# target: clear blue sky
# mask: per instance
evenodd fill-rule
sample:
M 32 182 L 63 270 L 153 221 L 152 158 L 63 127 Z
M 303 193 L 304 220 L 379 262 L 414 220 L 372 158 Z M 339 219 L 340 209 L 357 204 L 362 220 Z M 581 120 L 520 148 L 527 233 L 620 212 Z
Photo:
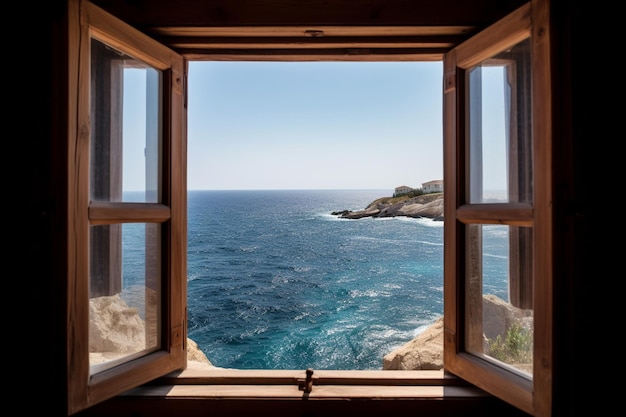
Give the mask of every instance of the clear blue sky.
M 188 189 L 392 189 L 402 185 L 418 188 L 425 182 L 443 178 L 443 154 L 442 100 L 443 64 L 439 62 L 192 62 L 189 67 L 188 126 Z M 483 68 L 483 144 L 485 189 L 506 189 L 506 161 L 502 69 Z M 124 160 L 134 163 L 124 163 L 124 190 L 142 190 L 145 186 L 145 165 L 142 165 L 145 142 L 145 72 L 130 69 L 125 76 Z
M 443 178 L 442 149 L 442 62 L 365 63 L 339 62 L 192 62 L 189 69 L 188 140 L 188 189 L 390 189 L 403 185 L 419 188 L 423 182 Z

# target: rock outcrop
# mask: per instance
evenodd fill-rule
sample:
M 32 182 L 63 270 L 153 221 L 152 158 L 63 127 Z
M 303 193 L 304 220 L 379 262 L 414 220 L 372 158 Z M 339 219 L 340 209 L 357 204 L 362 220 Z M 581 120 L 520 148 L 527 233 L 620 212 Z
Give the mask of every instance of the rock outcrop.
M 116 356 L 138 352 L 145 348 L 145 325 L 136 308 L 131 308 L 123 301 L 119 295 L 97 297 L 90 299 L 89 308 L 89 349 L 91 353 L 97 353 L 103 356 Z
M 395 198 L 381 198 L 369 204 L 365 209 L 356 211 L 348 210 L 344 210 L 332 212 L 332 214 L 348 219 L 358 219 L 368 217 L 395 217 L 400 216 L 416 218 L 430 218 L 438 221 L 442 221 L 444 216 L 443 197 L 443 193 L 435 193 L 433 194 L 426 194 L 410 198 L 401 199 Z
M 429 327 L 412 340 L 404 345 L 394 350 L 383 357 L 383 370 L 438 370 L 443 368 L 443 317 L 438 319 Z
M 444 332 L 443 317 L 441 317 L 415 338 L 384 356 L 383 361 L 383 370 L 436 370 L 443 368 L 443 336 Z M 514 325 L 519 325 L 531 331 L 533 324 L 532 310 L 520 309 L 515 307 L 494 295 L 484 295 L 483 300 L 483 334 L 485 342 L 484 351 L 488 351 L 487 339 L 495 340 L 498 336 L 504 337 L 509 329 Z M 521 369 L 526 369 L 526 365 L 516 365 Z
M 142 351 L 146 347 L 145 328 L 145 323 L 136 308 L 129 307 L 125 301 L 118 295 L 90 298 L 89 331 L 90 364 L 94 364 L 103 362 L 133 353 Z M 187 350 L 188 368 L 195 369 L 206 369 L 214 367 L 206 356 L 199 348 L 195 342 L 187 337 Z
M 187 369 L 210 369 L 215 367 L 210 361 L 204 353 L 198 346 L 196 342 L 189 338 L 187 338 Z

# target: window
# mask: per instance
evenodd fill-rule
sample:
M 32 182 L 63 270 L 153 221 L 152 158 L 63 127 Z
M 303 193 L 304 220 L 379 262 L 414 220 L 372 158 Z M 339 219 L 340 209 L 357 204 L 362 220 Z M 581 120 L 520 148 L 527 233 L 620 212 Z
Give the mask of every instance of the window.
M 160 178 L 162 154 L 161 143 L 160 87 L 162 83 L 160 72 L 102 43 L 96 39 L 91 40 L 91 91 L 92 107 L 91 116 L 92 132 L 90 148 L 90 210 L 93 214 L 89 233 L 90 278 L 89 283 L 90 309 L 89 346 L 91 375 L 147 351 L 155 351 L 160 347 L 161 295 L 161 263 L 162 223 L 156 222 L 136 223 L 96 222 L 97 209 L 113 208 L 110 203 L 128 202 L 129 194 L 126 183 L 129 176 L 144 179 L 134 195 L 138 203 L 158 203 L 162 200 Z M 132 98 L 122 93 L 132 83 L 140 84 L 146 91 L 139 98 L 142 118 L 135 120 L 117 116 L 126 112 Z M 122 237 L 125 233 L 140 236 L 137 248 L 124 248 Z M 134 266 L 126 259 L 130 249 L 141 252 L 140 264 Z M 107 336 L 114 330 L 124 336 L 118 340 Z M 137 161 L 143 162 L 134 173 L 128 175 L 129 168 L 137 165 Z M 144 108 L 146 102 L 154 104 L 151 108 Z M 139 155 L 133 155 L 133 147 Z M 131 130 L 140 127 L 136 133 Z
M 418 188 L 421 178 L 442 178 L 442 62 L 251 62 L 191 61 L 188 70 L 188 316 L 188 337 L 199 344 L 215 366 L 239 369 L 382 369 L 383 357 L 410 340 L 416 328 L 429 326 L 443 313 L 443 222 L 428 219 L 342 220 L 330 212 L 345 209 L 359 210 L 380 197 L 391 197 L 394 185 L 406 182 Z M 430 369 L 439 369 L 442 364 L 442 337 L 437 338 L 441 348 Z M 405 194 L 417 191 L 410 187 L 401 187 Z
M 545 269 L 550 246 L 548 191 L 544 185 L 549 174 L 546 151 L 549 147 L 549 137 L 543 129 L 549 116 L 537 109 L 545 108 L 547 97 L 541 93 L 547 91 L 545 75 L 540 66 L 547 62 L 536 31 L 532 31 L 530 5 L 521 8 L 481 34 L 452 50 L 444 59 L 446 78 L 445 105 L 447 160 L 445 171 L 446 226 L 445 235 L 445 298 L 455 301 L 445 304 L 444 318 L 447 330 L 444 357 L 445 369 L 468 380 L 530 413 L 548 409 L 549 390 L 544 384 L 545 372 L 538 363 L 548 364 L 550 360 L 545 354 L 549 339 L 540 329 L 549 325 L 550 272 Z M 497 296 L 490 289 L 493 279 L 506 279 L 509 293 Z M 484 36 L 492 31 L 501 33 L 497 46 L 486 48 Z M 490 245 L 491 235 L 508 235 L 508 245 L 497 247 Z M 500 257 L 503 262 L 494 270 L 485 269 L 486 256 Z M 485 90 L 499 89 L 498 102 L 490 103 Z
M 550 269 L 551 217 L 548 201 L 550 152 L 548 99 L 543 92 L 549 90 L 549 50 L 543 34 L 547 33 L 545 2 L 530 3 L 447 54 L 444 59 L 444 102 L 445 284 L 445 373 L 426 371 L 324 371 L 311 375 L 302 370 L 272 372 L 219 370 L 202 373 L 169 374 L 152 386 L 138 386 L 184 367 L 186 217 L 184 71 L 183 58 L 118 21 L 86 1 L 79 2 L 80 10 L 70 10 L 70 38 L 78 45 L 70 54 L 71 68 L 79 76 L 72 79 L 70 125 L 78 127 L 69 137 L 74 164 L 70 164 L 69 181 L 74 185 L 68 197 L 69 212 L 75 215 L 67 230 L 71 269 L 68 274 L 68 288 L 73 289 L 68 305 L 69 363 L 68 376 L 69 410 L 107 413 L 117 409 L 132 413 L 132 402 L 102 402 L 126 391 L 124 399 L 143 398 L 156 414 L 185 403 L 187 412 L 201 414 L 203 401 L 222 401 L 219 405 L 238 403 L 239 410 L 306 407 L 322 412 L 334 405 L 336 413 L 348 399 L 390 399 L 411 402 L 417 411 L 459 407 L 467 412 L 490 405 L 478 405 L 474 400 L 486 396 L 466 381 L 514 405 L 518 409 L 538 415 L 550 415 L 551 273 Z M 144 296 L 155 288 L 155 303 L 141 304 L 141 313 L 154 313 L 155 321 L 142 348 L 109 362 L 102 368 L 91 365 L 89 351 L 89 302 L 91 288 L 106 296 L 124 287 L 119 277 L 124 263 L 119 250 L 119 234 L 137 225 L 146 237 L 146 257 L 145 274 L 141 287 Z M 532 370 L 497 355 L 497 334 L 492 345 L 481 343 L 485 326 L 481 313 L 485 308 L 485 271 L 481 271 L 481 257 L 488 253 L 486 236 L 492 232 L 509 234 L 509 248 L 504 248 L 508 264 L 503 268 L 514 288 L 509 303 L 532 311 Z M 120 121 L 124 94 L 121 74 L 132 65 L 146 72 L 147 97 L 145 142 L 150 158 L 143 169 L 146 175 L 145 198 L 141 201 L 125 201 L 119 196 L 125 185 L 118 177 L 126 162 L 118 160 L 126 143 Z M 508 148 L 495 160 L 485 157 L 482 148 L 486 136 L 476 125 L 485 113 L 476 86 L 485 82 L 491 66 L 500 67 L 501 77 L 510 81 L 509 117 L 529 108 L 531 113 L 521 118 L 532 125 L 504 131 Z M 496 203 L 486 202 L 486 170 L 504 157 L 508 200 Z M 112 81 L 109 86 L 98 82 L 96 88 L 90 88 L 90 64 L 98 51 L 104 55 L 92 75 Z M 100 112 L 115 118 L 97 126 Z M 371 411 L 381 403 L 371 402 L 362 405 Z M 523 61 L 526 51 L 530 60 L 530 74 Z M 94 107 L 92 99 L 104 100 Z
M 69 411 L 75 412 L 183 366 L 185 362 L 184 262 L 185 244 L 177 239 L 185 230 L 185 193 L 182 157 L 185 153 L 182 126 L 183 120 L 182 59 L 154 41 L 136 37 L 132 31 L 88 2 L 82 2 L 84 25 L 74 22 L 73 30 L 80 31 L 81 46 L 72 57 L 76 66 L 82 70 L 74 85 L 78 111 L 73 117 L 81 128 L 70 137 L 75 163 L 70 168 L 70 177 L 75 185 L 69 198 L 74 218 L 69 230 L 73 269 L 68 277 L 74 298 L 69 310 L 68 330 L 72 349 L 69 373 Z M 140 234 L 144 243 L 138 248 L 143 254 L 143 261 L 136 264 L 128 263 L 122 237 L 126 233 Z M 136 169 L 143 181 L 132 198 L 125 179 L 129 169 Z M 143 107 L 142 120 L 124 120 L 124 108 L 133 105 Z M 141 84 L 142 97 L 129 97 L 124 91 L 132 83 Z M 125 336 L 116 340 L 105 337 L 113 328 Z M 116 27 L 115 35 L 109 34 Z

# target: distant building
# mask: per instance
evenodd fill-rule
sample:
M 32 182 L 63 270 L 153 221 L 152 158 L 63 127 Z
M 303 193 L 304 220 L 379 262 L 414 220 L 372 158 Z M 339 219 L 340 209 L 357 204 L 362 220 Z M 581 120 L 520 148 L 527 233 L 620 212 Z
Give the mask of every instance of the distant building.
M 425 194 L 428 193 L 443 192 L 443 180 L 434 180 L 424 183 L 422 183 L 422 189 Z
M 395 188 L 393 196 L 396 197 L 402 195 L 407 194 L 413 191 L 414 190 L 412 187 L 404 186 L 405 185 L 396 187 Z

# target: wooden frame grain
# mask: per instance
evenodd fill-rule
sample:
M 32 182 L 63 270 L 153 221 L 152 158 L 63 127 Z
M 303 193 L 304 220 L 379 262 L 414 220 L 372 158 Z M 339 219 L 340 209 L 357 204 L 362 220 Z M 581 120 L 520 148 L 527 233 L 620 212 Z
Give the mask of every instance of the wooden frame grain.
M 551 377 L 551 341 L 550 334 L 552 318 L 551 284 L 552 280 L 551 270 L 552 248 L 550 194 L 551 175 L 550 170 L 551 146 L 550 135 L 549 42 L 545 39 L 549 31 L 547 18 L 548 1 L 539 0 L 529 3 L 446 54 L 444 61 L 445 82 L 444 97 L 444 149 L 445 215 L 444 237 L 446 244 L 444 250 L 444 296 L 445 346 L 444 359 L 445 369 L 505 400 L 528 413 L 538 416 L 550 416 L 551 389 L 547 382 Z M 466 179 L 467 147 L 465 128 L 467 121 L 465 71 L 527 38 L 531 38 L 532 82 L 532 149 L 534 186 L 533 201 L 529 203 L 483 204 L 468 204 L 469 198 Z M 466 321 L 465 254 L 468 249 L 465 228 L 467 224 L 498 224 L 532 227 L 533 286 L 524 285 L 524 290 L 531 289 L 534 309 L 534 367 L 531 379 L 466 352 Z
M 68 95 L 70 102 L 68 117 L 75 129 L 69 132 L 68 205 L 70 216 L 68 224 L 68 336 L 68 411 L 74 413 L 186 365 L 185 331 L 186 281 L 186 242 L 178 237 L 185 235 L 186 227 L 186 150 L 183 126 L 186 115 L 183 103 L 183 60 L 181 56 L 109 15 L 87 1 L 69 0 L 69 65 L 75 75 L 70 81 Z M 162 194 L 160 204 L 122 203 L 100 203 L 90 201 L 89 183 L 90 169 L 90 44 L 92 37 L 163 72 L 163 108 L 162 139 L 161 176 Z M 91 225 L 148 222 L 161 224 L 162 248 L 161 258 L 163 283 L 161 303 L 162 321 L 161 346 L 157 351 L 90 376 L 88 336 L 89 320 L 89 234 Z

